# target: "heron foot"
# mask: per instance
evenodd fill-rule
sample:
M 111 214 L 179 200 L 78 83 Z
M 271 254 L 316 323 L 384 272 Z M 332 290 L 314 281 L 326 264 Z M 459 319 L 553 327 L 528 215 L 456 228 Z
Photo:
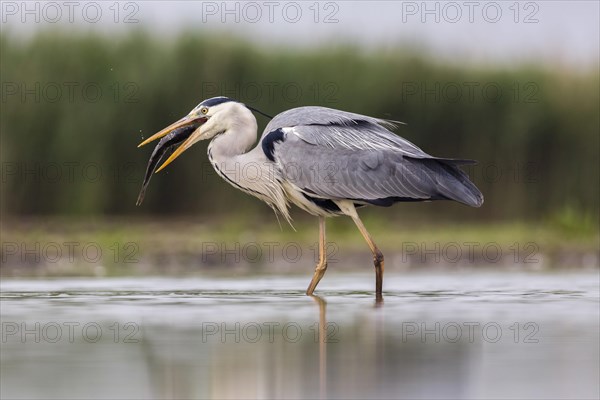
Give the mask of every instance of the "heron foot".
M 327 263 L 326 262 L 317 264 L 313 277 L 307 289 L 306 294 L 312 296 L 313 292 L 324 275 L 327 268 Z

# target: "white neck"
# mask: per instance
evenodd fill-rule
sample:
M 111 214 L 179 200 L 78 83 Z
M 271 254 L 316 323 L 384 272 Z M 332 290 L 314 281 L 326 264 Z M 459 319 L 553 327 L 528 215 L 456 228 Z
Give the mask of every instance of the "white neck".
M 231 119 L 237 122 L 232 123 L 228 129 L 214 137 L 208 147 L 208 158 L 216 172 L 230 184 L 266 202 L 270 206 L 281 213 L 289 222 L 288 204 L 282 187 L 278 178 L 280 174 L 275 164 L 268 160 L 264 153 L 260 144 L 250 151 L 248 151 L 256 141 L 257 133 L 256 119 L 250 111 L 245 109 L 249 115 Z

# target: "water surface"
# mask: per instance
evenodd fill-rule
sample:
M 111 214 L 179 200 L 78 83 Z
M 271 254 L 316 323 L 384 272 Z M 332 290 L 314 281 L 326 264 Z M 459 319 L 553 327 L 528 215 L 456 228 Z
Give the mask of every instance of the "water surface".
M 378 307 L 373 300 L 373 274 L 327 274 L 317 290 L 319 297 L 309 298 L 302 293 L 311 277 L 265 277 L 123 278 L 35 280 L 4 280 L 1 284 L 2 348 L 0 394 L 4 398 L 393 398 L 599 398 L 599 272 L 555 273 L 477 273 L 471 272 L 388 275 L 384 283 L 384 304 Z

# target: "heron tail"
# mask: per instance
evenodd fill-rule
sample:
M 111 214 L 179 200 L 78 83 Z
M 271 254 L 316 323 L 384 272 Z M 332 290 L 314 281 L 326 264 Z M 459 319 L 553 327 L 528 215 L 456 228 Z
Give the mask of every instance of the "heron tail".
M 457 162 L 437 160 L 430 160 L 437 164 L 434 168 L 438 174 L 437 183 L 437 188 L 441 196 L 473 207 L 479 207 L 484 203 L 484 198 L 481 192 L 471 181 L 468 175 L 457 166 Z

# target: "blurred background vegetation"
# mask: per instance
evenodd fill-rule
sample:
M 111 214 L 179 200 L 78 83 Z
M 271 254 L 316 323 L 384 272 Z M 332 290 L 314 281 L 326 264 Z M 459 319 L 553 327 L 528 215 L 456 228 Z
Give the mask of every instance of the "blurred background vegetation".
M 404 49 L 361 51 L 351 46 L 288 51 L 284 48 L 267 50 L 232 37 L 213 37 L 189 32 L 169 42 L 140 31 L 115 37 L 41 33 L 29 40 L 17 40 L 8 35 L 2 35 L 2 211 L 4 215 L 100 215 L 129 214 L 144 215 L 189 214 L 213 216 L 233 211 L 268 214 L 272 211 L 221 181 L 206 161 L 205 146 L 197 146 L 151 183 L 144 206 L 135 208 L 135 201 L 151 148 L 136 149 L 136 145 L 144 138 L 182 116 L 203 99 L 222 94 L 239 99 L 273 115 L 292 107 L 315 104 L 407 122 L 396 131 L 433 155 L 477 159 L 480 164 L 467 170 L 485 195 L 486 202 L 480 211 L 443 203 L 397 206 L 385 215 L 412 215 L 488 221 L 553 218 L 562 224 L 571 224 L 570 219 L 597 221 L 599 198 L 599 78 L 597 69 L 582 71 L 546 69 L 542 66 L 522 65 L 509 70 L 486 67 L 441 65 Z M 266 118 L 258 116 L 260 130 L 266 125 Z
M 483 65 L 453 65 L 436 61 L 408 48 L 360 49 L 349 44 L 290 50 L 282 46 L 268 49 L 239 38 L 190 31 L 165 40 L 142 29 L 113 37 L 89 33 L 72 35 L 58 31 L 40 32 L 27 40 L 4 33 L 1 38 L 2 116 L 0 123 L 2 168 L 1 210 L 4 222 L 44 217 L 142 218 L 194 216 L 196 221 L 246 221 L 250 224 L 268 220 L 278 230 L 270 208 L 231 187 L 217 176 L 206 159 L 206 143 L 200 144 L 152 180 L 143 207 L 134 206 L 151 148 L 135 148 L 141 140 L 186 114 L 202 99 L 225 94 L 273 115 L 296 106 L 320 105 L 407 122 L 396 131 L 428 152 L 439 156 L 476 159 L 480 164 L 466 169 L 485 196 L 485 204 L 478 210 L 447 202 L 396 205 L 392 210 L 376 208 L 365 210 L 366 217 L 389 227 L 437 223 L 514 224 L 552 227 L 560 238 L 585 237 L 597 246 L 599 190 L 599 76 L 597 68 L 577 70 L 540 65 L 520 64 L 509 69 Z M 292 215 L 301 224 L 314 222 L 309 215 L 297 211 Z M 268 121 L 258 116 L 260 132 Z

